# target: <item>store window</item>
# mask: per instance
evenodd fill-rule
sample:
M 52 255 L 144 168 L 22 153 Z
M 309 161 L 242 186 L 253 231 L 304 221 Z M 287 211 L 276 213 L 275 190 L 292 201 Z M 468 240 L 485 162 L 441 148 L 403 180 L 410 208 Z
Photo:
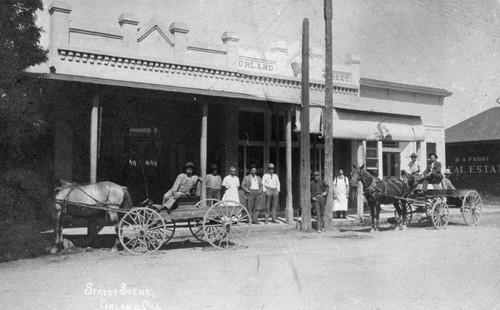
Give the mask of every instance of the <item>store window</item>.
M 240 111 L 239 114 L 239 139 L 249 141 L 264 141 L 264 133 L 265 129 L 264 122 L 264 113 L 260 112 Z
M 426 157 L 428 157 L 428 153 L 429 154 L 433 153 L 436 154 L 436 143 L 426 143 L 427 152 Z
M 373 176 L 378 176 L 378 167 L 377 146 L 377 141 L 367 141 L 366 144 L 366 170 Z

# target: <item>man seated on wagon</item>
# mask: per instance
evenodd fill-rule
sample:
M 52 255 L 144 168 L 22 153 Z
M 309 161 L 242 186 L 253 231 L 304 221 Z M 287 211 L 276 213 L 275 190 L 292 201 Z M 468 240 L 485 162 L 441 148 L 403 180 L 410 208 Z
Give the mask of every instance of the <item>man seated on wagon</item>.
M 179 174 L 174 183 L 171 189 L 164 195 L 162 204 L 162 208 L 167 208 L 165 209 L 170 210 L 178 198 L 189 196 L 192 190 L 197 190 L 200 188 L 197 186 L 198 182 L 201 182 L 201 178 L 193 174 L 194 170 L 194 165 L 192 162 L 188 162 L 184 167 L 184 173 Z
M 442 180 L 441 185 L 443 189 L 455 189 L 455 188 L 449 178 L 451 174 L 451 173 L 450 169 L 446 169 L 444 173 L 444 177 Z
M 427 167 L 422 174 L 422 193 L 425 194 L 429 183 L 433 184 L 434 186 L 438 186 L 439 189 L 440 187 L 439 183 L 440 184 L 443 177 L 443 175 L 441 172 L 441 163 L 437 161 L 438 156 L 436 154 L 433 153 L 429 154 L 430 162 L 430 163 Z

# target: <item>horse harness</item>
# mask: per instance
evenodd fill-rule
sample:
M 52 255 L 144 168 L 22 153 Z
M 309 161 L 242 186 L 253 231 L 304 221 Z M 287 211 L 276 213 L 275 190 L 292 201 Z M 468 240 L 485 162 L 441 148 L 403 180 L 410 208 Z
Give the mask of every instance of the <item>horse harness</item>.
M 388 184 L 393 187 L 397 190 L 400 190 L 395 186 L 389 182 L 372 177 L 372 184 L 363 191 L 364 195 L 366 196 L 371 195 L 369 196 L 373 196 L 373 194 L 377 192 L 382 194 L 384 196 L 398 199 L 401 197 L 395 197 L 387 194 L 387 184 Z M 384 185 L 384 190 L 382 190 L 376 187 L 377 182 L 382 182 Z
M 114 204 L 109 201 L 110 191 L 110 182 L 106 182 L 108 183 L 108 187 L 106 199 L 104 202 L 98 200 L 90 195 L 86 192 L 76 183 L 72 183 L 69 185 L 58 189 L 58 191 L 68 188 L 70 188 L 68 192 L 63 199 L 56 199 L 55 201 L 61 205 L 63 209 L 63 213 L 66 214 L 67 212 L 67 205 L 73 205 L 81 207 L 85 207 L 97 209 L 101 210 L 106 209 L 106 212 L 109 206 L 113 206 L 120 207 L 120 204 Z M 95 201 L 95 204 L 92 205 L 83 203 L 79 203 L 68 201 L 71 194 L 75 189 L 79 190 L 91 199 Z

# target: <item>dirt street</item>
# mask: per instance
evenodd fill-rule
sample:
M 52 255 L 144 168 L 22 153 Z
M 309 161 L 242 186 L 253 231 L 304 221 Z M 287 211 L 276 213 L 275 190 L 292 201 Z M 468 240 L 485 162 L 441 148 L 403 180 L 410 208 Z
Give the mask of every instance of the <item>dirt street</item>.
M 290 230 L 278 233 L 264 232 L 254 235 L 249 239 L 248 248 L 228 251 L 216 250 L 186 238 L 172 240 L 168 248 L 153 255 L 139 256 L 123 252 L 116 254 L 104 249 L 5 263 L 0 265 L 0 307 L 7 309 L 496 309 L 500 308 L 500 212 L 483 213 L 481 225 L 474 227 L 464 226 L 462 218 L 455 216 L 445 230 L 438 231 L 424 223 L 410 227 L 406 231 L 390 230 L 387 224 L 379 234 L 371 235 L 365 227 L 344 229 L 323 233 L 306 233 Z

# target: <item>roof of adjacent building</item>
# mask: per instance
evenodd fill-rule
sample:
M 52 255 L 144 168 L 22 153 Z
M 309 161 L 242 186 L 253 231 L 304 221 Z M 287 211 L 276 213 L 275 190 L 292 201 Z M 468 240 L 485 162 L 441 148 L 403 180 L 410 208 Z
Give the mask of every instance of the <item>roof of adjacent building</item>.
M 500 124 L 498 120 L 500 117 L 500 107 L 495 107 L 478 114 L 449 128 L 445 130 L 445 142 L 448 143 L 483 141 L 500 140 Z
M 366 86 L 389 89 L 397 90 L 401 91 L 414 92 L 429 94 L 447 97 L 452 95 L 452 93 L 444 89 L 423 86 L 408 84 L 393 82 L 375 79 L 366 78 L 360 77 L 360 83 L 361 87 Z

